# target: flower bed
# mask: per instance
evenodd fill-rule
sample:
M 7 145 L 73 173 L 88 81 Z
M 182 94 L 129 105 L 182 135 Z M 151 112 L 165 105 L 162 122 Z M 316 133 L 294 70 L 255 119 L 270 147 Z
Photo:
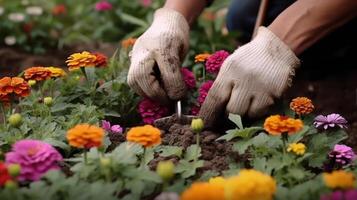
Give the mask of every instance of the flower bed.
M 2 117 L 0 128 L 0 144 L 3 160 L 0 164 L 0 199 L 76 199 L 81 198 L 94 199 L 265 199 L 355 199 L 356 194 L 355 187 L 355 154 L 351 148 L 342 143 L 348 137 L 344 130 L 348 123 L 341 115 L 333 114 L 325 116 L 313 114 L 314 106 L 312 101 L 305 97 L 299 97 L 292 100 L 289 107 L 261 121 L 243 123 L 240 116 L 232 114 L 228 115 L 234 129 L 226 130 L 228 126 L 217 125 L 217 130 L 203 130 L 204 123 L 198 119 L 186 124 L 180 124 L 174 117 L 157 127 L 151 125 L 155 119 L 172 114 L 173 108 L 162 106 L 148 99 L 142 99 L 133 93 L 126 83 L 126 75 L 128 67 L 128 53 L 134 41 L 124 47 L 108 60 L 104 55 L 93 52 L 81 52 L 70 55 L 67 61 L 69 71 L 54 67 L 35 66 L 27 69 L 17 77 L 4 77 L 0 79 L 0 93 Z M 211 55 L 206 53 L 196 56 L 196 64 L 182 69 L 183 78 L 189 89 L 189 93 L 183 103 L 185 113 L 197 114 L 228 52 L 218 51 Z

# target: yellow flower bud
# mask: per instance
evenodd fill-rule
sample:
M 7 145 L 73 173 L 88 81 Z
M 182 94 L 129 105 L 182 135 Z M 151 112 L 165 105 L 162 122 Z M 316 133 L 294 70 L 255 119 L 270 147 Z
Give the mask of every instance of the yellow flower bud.
M 158 163 L 156 170 L 157 174 L 165 181 L 169 181 L 174 175 L 174 169 L 175 167 L 172 161 L 162 161 Z
M 112 159 L 103 157 L 101 158 L 100 159 L 100 163 L 103 168 L 106 168 L 110 166 L 111 164 L 111 160 Z
M 18 164 L 11 164 L 8 166 L 8 170 L 9 174 L 13 177 L 17 177 L 20 173 L 21 169 L 21 166 Z
M 11 180 L 7 180 L 9 181 L 6 181 L 5 186 L 5 188 L 10 189 L 15 189 L 19 186 L 18 185 L 15 181 Z
M 44 104 L 48 106 L 52 106 L 53 102 L 53 98 L 51 97 L 45 97 L 44 100 Z
M 15 127 L 19 126 L 19 124 L 20 126 L 22 122 L 22 118 L 21 114 L 17 113 L 13 114 L 10 116 L 8 120 L 10 124 L 11 125 Z
M 199 133 L 203 130 L 204 126 L 204 123 L 202 119 L 200 118 L 196 119 L 193 119 L 191 123 L 191 128 L 195 133 Z
M 29 80 L 28 83 L 30 87 L 31 85 L 31 87 L 35 85 L 37 83 L 36 80 Z

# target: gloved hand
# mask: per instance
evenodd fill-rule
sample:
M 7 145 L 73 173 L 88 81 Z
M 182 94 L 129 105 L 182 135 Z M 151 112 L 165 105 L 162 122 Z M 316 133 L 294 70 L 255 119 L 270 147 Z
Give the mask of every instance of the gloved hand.
M 242 115 L 246 114 L 251 117 L 255 117 L 263 114 L 266 108 L 274 103 L 273 99 L 281 96 L 283 92 L 291 82 L 293 76 L 296 68 L 300 65 L 300 61 L 289 47 L 268 29 L 264 27 L 260 27 L 257 36 L 249 43 L 239 48 L 231 55 L 226 59 L 221 68 L 219 73 L 202 106 L 199 115 L 204 119 L 207 126 L 212 126 L 225 109 L 227 113 L 233 113 Z
M 188 50 L 189 42 L 189 25 L 186 19 L 179 12 L 166 8 L 161 8 L 155 12 L 153 23 L 149 29 L 141 36 L 137 40 L 131 53 L 131 63 L 127 79 L 129 86 L 136 91 L 139 95 L 149 97 L 149 98 L 165 104 L 169 102 L 169 100 L 177 100 L 183 98 L 186 92 L 186 88 L 180 70 L 181 66 L 181 62 L 184 58 Z

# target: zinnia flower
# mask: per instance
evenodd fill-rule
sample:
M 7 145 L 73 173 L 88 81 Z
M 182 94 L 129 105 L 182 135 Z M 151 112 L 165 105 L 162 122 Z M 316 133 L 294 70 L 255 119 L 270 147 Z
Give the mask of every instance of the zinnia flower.
M 0 80 L 0 94 L 3 100 L 5 100 L 9 98 L 9 95 L 14 94 L 20 97 L 25 97 L 29 95 L 30 91 L 30 87 L 26 81 L 22 78 L 18 77 L 9 78 L 11 77 L 5 77 L 1 79 Z
M 97 58 L 96 56 L 86 51 L 81 52 L 83 53 L 75 53 L 69 56 L 66 62 L 68 67 L 70 71 L 74 70 L 79 69 L 82 67 L 95 67 Z
M 159 104 L 147 98 L 144 98 L 139 104 L 138 109 L 140 114 L 142 118 L 144 123 L 149 124 L 153 124 L 155 120 L 161 118 L 165 116 L 169 113 L 169 109 L 166 107 L 162 106 Z
M 29 68 L 24 71 L 24 76 L 26 80 L 32 80 L 41 81 L 46 80 L 50 78 L 51 78 L 51 71 L 48 69 L 47 68 L 38 66 L 39 67 L 33 67 Z
M 8 19 L 11 21 L 16 22 L 21 22 L 25 20 L 25 15 L 22 13 L 11 13 L 8 15 Z
M 127 134 L 126 139 L 131 142 L 138 143 L 144 146 L 145 147 L 149 147 L 160 144 L 161 142 L 161 134 L 160 130 L 150 125 L 146 125 L 144 126 L 140 126 L 132 128 L 131 128 Z
M 314 106 L 309 98 L 303 97 L 298 97 L 294 99 L 293 99 L 290 104 L 290 107 L 296 114 L 301 115 L 305 115 L 310 113 L 314 110 Z
M 109 121 L 103 120 L 102 121 L 102 128 L 108 132 L 115 133 L 122 133 L 123 129 L 120 125 L 115 125 L 111 126 L 111 123 Z
M 344 145 L 336 144 L 333 149 L 334 150 L 329 153 L 329 158 L 333 160 L 335 161 L 333 162 L 343 165 L 350 164 L 356 157 L 356 156 L 352 148 L 348 146 Z
M 331 173 L 323 173 L 323 178 L 326 185 L 328 187 L 332 189 L 349 189 L 354 188 L 355 182 L 355 177 L 353 173 L 351 172 L 347 172 L 343 170 L 336 170 L 338 171 L 334 171 Z
M 316 128 L 322 128 L 326 130 L 327 129 L 331 127 L 333 128 L 339 126 L 337 127 L 343 128 L 347 128 L 346 124 L 348 123 L 341 115 L 333 113 L 326 116 L 320 115 L 317 116 L 314 120 L 314 124 Z
M 135 38 L 127 38 L 129 39 L 122 40 L 121 45 L 122 47 L 126 49 L 133 46 L 135 43 L 137 39 Z
M 306 146 L 302 143 L 293 143 L 289 144 L 289 145 L 287 149 L 288 152 L 292 152 L 296 154 L 297 155 L 301 155 L 305 154 L 306 148 Z
M 199 107 L 195 105 L 195 106 L 192 107 L 190 111 L 191 115 L 197 116 L 200 110 L 200 107 Z
M 357 190 L 350 190 L 344 191 L 338 190 L 340 191 L 335 191 L 332 193 L 325 195 L 321 196 L 320 200 L 356 200 L 357 198 Z
M 54 8 L 53 6 L 52 13 L 53 15 L 57 15 L 66 14 L 67 10 L 65 5 L 63 4 L 60 4 L 56 5 Z
M 303 128 L 303 122 L 299 119 L 295 119 L 287 117 L 287 116 L 274 115 L 267 118 L 264 123 L 264 128 L 269 134 L 274 135 L 279 135 L 283 133 L 286 133 L 293 134 L 299 131 Z
M 66 76 L 66 72 L 62 69 L 57 67 L 50 66 L 52 67 L 47 67 L 47 69 L 51 71 L 51 76 L 52 78 L 56 78 Z
M 92 54 L 96 56 L 95 65 L 97 67 L 103 67 L 107 66 L 107 60 L 108 60 L 107 56 L 103 55 L 105 54 L 98 53 L 94 53 Z
M 199 54 L 195 56 L 195 63 L 204 62 L 212 55 L 208 53 L 201 53 L 203 54 Z
M 140 4 L 144 7 L 148 7 L 152 4 L 152 0 L 140 0 Z
M 105 0 L 103 0 L 101 1 L 96 3 L 95 6 L 95 10 L 98 11 L 106 11 L 111 10 L 113 6 L 112 5 L 111 3 Z
M 219 71 L 222 65 L 225 60 L 229 55 L 230 54 L 226 51 L 222 50 L 216 52 L 209 57 L 207 59 L 206 64 L 206 68 L 207 72 L 214 74 L 217 74 Z
M 6 166 L 3 162 L 0 161 L 0 187 L 4 186 L 7 181 L 11 180 L 11 177 Z
M 11 46 L 15 44 L 16 44 L 16 37 L 11 35 L 12 36 L 6 36 L 4 39 L 5 44 L 9 46 Z
M 192 89 L 195 88 L 196 84 L 196 82 L 193 72 L 186 68 L 181 68 L 181 72 L 183 76 L 184 81 L 188 89 Z
M 87 124 L 80 124 L 67 131 L 67 141 L 68 139 L 70 145 L 74 147 L 88 149 L 94 147 L 98 147 L 102 146 L 104 137 L 104 130 L 101 128 L 93 125 Z
M 224 188 L 216 185 L 216 184 L 207 183 L 205 182 L 197 182 L 192 184 L 189 188 L 184 191 L 181 196 L 181 200 L 223 200 L 224 198 Z
M 267 175 L 255 170 L 250 170 L 244 169 L 240 171 L 239 175 L 230 178 L 226 180 L 225 186 L 224 191 L 225 189 L 225 199 L 228 200 L 272 200 L 274 195 L 276 191 L 276 182 L 271 176 Z
M 5 154 L 6 160 L 6 164 L 19 164 L 21 167 L 20 175 L 18 176 L 19 180 L 26 180 L 35 181 L 40 179 L 47 171 L 52 170 L 58 170 L 59 168 L 57 163 L 63 159 L 61 155 L 55 148 L 48 144 L 44 142 L 38 140 L 24 139 L 26 140 L 21 140 L 15 143 L 12 147 L 12 151 Z
M 199 90 L 199 94 L 198 101 L 199 105 L 202 105 L 205 99 L 206 98 L 209 91 L 213 84 L 213 81 L 209 80 L 202 84 Z
M 43 11 L 43 9 L 41 7 L 37 6 L 30 6 L 26 8 L 26 13 L 29 15 L 38 16 L 42 15 Z

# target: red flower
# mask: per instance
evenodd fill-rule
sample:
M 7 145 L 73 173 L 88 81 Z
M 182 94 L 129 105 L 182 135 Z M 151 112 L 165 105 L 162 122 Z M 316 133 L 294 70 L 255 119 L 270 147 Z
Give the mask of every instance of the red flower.
M 5 164 L 1 162 L 0 163 L 0 186 L 4 186 L 7 181 L 11 180 L 11 177 Z
M 65 5 L 63 4 L 60 4 L 56 5 L 54 8 L 53 6 L 52 13 L 53 15 L 57 15 L 66 14 L 67 10 Z
M 168 115 L 169 109 L 163 106 L 162 106 L 155 102 L 151 100 L 146 98 L 147 99 L 143 99 L 139 104 L 139 112 L 145 124 L 153 124 L 155 120 L 163 117 Z
M 202 105 L 208 93 L 208 92 L 212 86 L 213 85 L 213 81 L 209 80 L 202 84 L 199 90 L 199 93 L 198 102 L 201 106 Z
M 185 68 L 181 68 L 181 72 L 183 76 L 183 78 L 187 88 L 190 89 L 191 89 L 195 88 L 196 84 L 196 82 L 193 72 L 188 69 L 184 67 Z
M 95 65 L 97 67 L 103 67 L 107 66 L 107 62 L 108 58 L 103 54 L 99 53 L 91 53 L 96 56 Z

